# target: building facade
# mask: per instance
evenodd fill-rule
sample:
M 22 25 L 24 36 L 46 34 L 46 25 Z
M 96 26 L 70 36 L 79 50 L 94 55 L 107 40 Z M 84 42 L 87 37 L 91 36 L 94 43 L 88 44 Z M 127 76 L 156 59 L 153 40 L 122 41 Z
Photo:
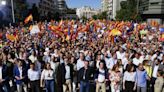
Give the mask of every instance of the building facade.
M 54 13 L 58 12 L 58 1 L 56 0 L 26 0 L 26 1 L 28 4 L 28 8 L 31 9 L 33 4 L 35 4 L 38 8 L 38 10 L 41 16 L 45 16 L 46 15 L 50 12 L 54 14 Z
M 121 5 L 119 4 L 123 1 L 127 1 L 125 0 L 109 0 L 108 9 L 108 13 L 111 19 L 115 19 L 116 15 L 116 12 L 121 9 Z
M 139 13 L 141 14 L 142 18 L 149 22 L 149 21 L 154 20 L 158 21 L 160 23 L 164 23 L 164 0 L 139 0 Z
M 77 8 L 76 11 L 76 15 L 79 17 L 77 18 L 87 17 L 85 18 L 90 18 L 94 15 L 97 15 L 98 13 L 98 11 L 93 9 L 92 8 L 88 6 L 83 6 L 85 7 Z
M 65 15 L 67 12 L 67 10 L 68 8 L 65 0 L 58 0 L 58 8 L 60 12 L 61 15 Z
M 102 0 L 101 2 L 102 8 L 102 12 L 110 10 L 109 9 L 109 0 Z

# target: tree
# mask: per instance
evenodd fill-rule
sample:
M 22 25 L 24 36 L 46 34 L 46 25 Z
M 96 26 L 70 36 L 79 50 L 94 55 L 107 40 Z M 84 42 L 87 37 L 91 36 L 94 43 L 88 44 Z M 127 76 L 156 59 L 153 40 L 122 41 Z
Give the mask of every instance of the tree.
M 54 15 L 54 19 L 57 21 L 61 20 L 60 19 L 60 15 L 59 12 L 56 12 Z
M 34 21 L 38 21 L 40 16 L 39 17 L 38 6 L 37 8 L 36 4 L 33 4 L 31 11 L 32 15 L 33 15 L 33 19 Z
M 107 19 L 108 17 L 108 15 L 106 11 L 104 12 L 103 12 L 97 15 L 93 15 L 92 18 L 96 20 L 97 19 Z
M 26 16 L 28 11 L 27 7 L 28 7 L 25 1 L 26 0 L 15 0 L 14 3 L 14 7 L 15 5 L 14 10 L 15 14 L 16 22 L 23 21 Z
M 83 15 L 81 19 L 85 21 L 88 19 L 84 16 Z
M 98 19 L 106 19 L 107 17 L 108 16 L 106 11 L 104 12 L 103 12 L 99 14 L 98 15 Z
M 121 5 L 121 9 L 118 11 L 117 11 L 116 15 L 116 19 L 119 20 L 125 20 L 123 21 L 128 20 L 128 21 L 131 20 L 141 20 L 141 18 L 139 14 L 137 12 L 137 0 L 129 0 L 125 1 L 122 1 L 120 5 Z
M 94 20 L 98 19 L 98 16 L 97 15 L 93 15 L 92 17 Z

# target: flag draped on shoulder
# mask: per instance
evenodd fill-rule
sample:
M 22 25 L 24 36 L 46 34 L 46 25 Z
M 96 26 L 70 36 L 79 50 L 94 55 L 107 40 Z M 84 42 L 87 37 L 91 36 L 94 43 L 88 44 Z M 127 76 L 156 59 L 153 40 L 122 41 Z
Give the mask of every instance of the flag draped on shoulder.
M 25 18 L 24 22 L 26 25 L 28 22 L 33 20 L 33 17 L 31 13 L 27 18 L 26 16 L 26 20 Z

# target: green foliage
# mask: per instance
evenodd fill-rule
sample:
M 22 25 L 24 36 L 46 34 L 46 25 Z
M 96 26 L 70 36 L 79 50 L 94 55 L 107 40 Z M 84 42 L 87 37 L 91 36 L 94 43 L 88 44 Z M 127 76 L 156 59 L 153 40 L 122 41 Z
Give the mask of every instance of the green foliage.
M 92 18 L 95 19 L 107 19 L 108 17 L 108 15 L 106 11 L 104 12 L 103 12 L 97 15 L 93 15 Z
M 141 18 L 139 14 L 137 14 L 137 0 L 129 0 L 125 1 L 122 1 L 121 4 L 121 8 L 118 12 L 117 10 L 116 16 L 116 20 L 122 20 L 126 21 L 127 19 L 127 21 L 134 20 L 141 20 Z
M 21 21 L 23 21 L 26 16 L 24 15 L 27 15 L 28 11 L 27 7 L 29 6 L 24 2 L 26 1 L 18 0 L 14 0 L 14 8 L 15 14 L 16 22 Z
M 93 15 L 92 17 L 94 20 L 98 19 L 98 16 L 97 15 Z
M 84 16 L 83 15 L 81 19 L 85 21 L 86 20 L 88 19 Z

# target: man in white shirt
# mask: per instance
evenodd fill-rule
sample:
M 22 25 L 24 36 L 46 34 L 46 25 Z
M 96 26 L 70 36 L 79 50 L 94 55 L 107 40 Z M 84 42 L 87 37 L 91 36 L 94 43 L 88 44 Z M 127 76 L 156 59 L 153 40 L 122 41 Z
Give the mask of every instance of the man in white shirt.
M 106 62 L 106 67 L 111 70 L 116 63 L 117 63 L 116 54 L 113 54 L 111 58 L 104 62 Z
M 61 74 L 62 80 L 61 81 L 63 85 L 63 92 L 72 92 L 72 88 L 73 74 L 73 65 L 69 63 L 68 58 L 69 57 L 64 57 L 64 63 L 61 64 Z
M 135 58 L 133 58 L 133 64 L 136 66 L 140 65 L 138 64 L 143 62 L 140 61 L 140 58 L 137 52 L 135 55 Z
M 77 67 L 77 71 L 80 70 L 83 66 L 84 68 L 84 53 L 80 53 L 80 57 L 77 61 L 77 65 L 76 63 Z
M 100 92 L 100 88 L 101 88 L 101 92 L 106 92 L 106 82 L 108 78 L 107 73 L 107 72 L 104 68 L 104 62 L 100 61 L 99 66 L 100 66 L 98 70 L 97 70 L 95 75 L 96 79 L 95 78 L 96 84 L 96 92 Z
M 155 62 L 155 64 L 153 68 L 152 77 L 152 90 L 154 90 L 155 80 L 156 82 L 157 76 L 157 75 L 159 67 L 160 61 L 158 60 L 153 61 Z
M 119 51 L 116 52 L 117 58 L 118 59 L 123 59 L 123 58 L 125 55 L 125 53 L 124 53 L 122 48 L 120 48 Z
M 128 64 L 129 54 L 127 53 L 126 53 L 124 58 L 123 56 L 122 62 L 124 70 L 126 69 L 126 65 Z
M 31 90 L 33 92 L 39 92 L 39 83 L 40 75 L 39 71 L 36 71 L 35 68 L 35 64 L 33 63 L 30 64 L 30 69 L 28 71 L 28 79 L 30 80 L 30 84 Z

